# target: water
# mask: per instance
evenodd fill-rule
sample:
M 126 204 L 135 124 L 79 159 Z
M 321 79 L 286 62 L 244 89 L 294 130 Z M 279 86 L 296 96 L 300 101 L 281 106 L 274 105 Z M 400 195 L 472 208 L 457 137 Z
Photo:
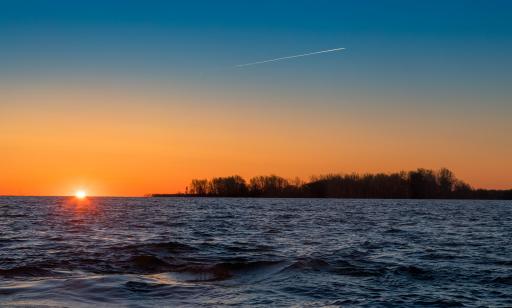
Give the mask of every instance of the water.
M 102 306 L 145 307 L 214 305 L 289 306 L 450 306 L 512 306 L 512 202 L 502 201 L 265 199 L 92 198 L 86 203 L 77 203 L 68 198 L 4 197 L 0 199 L 0 306 L 77 307 Z

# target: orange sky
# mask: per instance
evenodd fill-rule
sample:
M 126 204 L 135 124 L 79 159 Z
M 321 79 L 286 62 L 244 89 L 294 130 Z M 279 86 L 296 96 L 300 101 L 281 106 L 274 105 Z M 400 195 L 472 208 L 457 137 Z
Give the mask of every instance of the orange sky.
M 68 195 L 81 188 L 94 195 L 142 195 L 148 193 L 170 193 L 182 191 L 192 178 L 239 174 L 245 177 L 272 173 L 291 178 L 297 176 L 307 179 L 311 175 L 332 172 L 390 172 L 404 169 L 449 167 L 460 178 L 477 187 L 492 188 L 512 188 L 512 142 L 507 133 L 512 131 L 512 125 L 505 113 L 469 107 L 462 111 L 447 105 L 438 105 L 425 108 L 402 101 L 376 103 L 378 97 L 355 101 L 309 95 L 283 95 L 217 91 L 213 89 L 189 90 L 185 88 L 168 89 L 139 86 L 121 88 L 96 84 L 88 86 L 47 84 L 39 86 L 12 86 L 1 88 L 0 121 L 0 195 Z

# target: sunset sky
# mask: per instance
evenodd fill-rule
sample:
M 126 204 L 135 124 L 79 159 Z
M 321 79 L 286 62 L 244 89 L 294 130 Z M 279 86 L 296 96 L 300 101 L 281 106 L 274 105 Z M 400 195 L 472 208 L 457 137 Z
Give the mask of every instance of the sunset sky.
M 512 189 L 512 1 L 142 1 L 0 1 L 0 195 L 68 195 L 81 188 L 94 195 L 135 195 L 183 191 L 191 179 L 236 174 L 247 177 L 272 173 L 291 178 L 334 172 L 378 172 L 447 167 L 475 187 Z M 245 67 L 235 65 L 340 47 L 347 50 Z

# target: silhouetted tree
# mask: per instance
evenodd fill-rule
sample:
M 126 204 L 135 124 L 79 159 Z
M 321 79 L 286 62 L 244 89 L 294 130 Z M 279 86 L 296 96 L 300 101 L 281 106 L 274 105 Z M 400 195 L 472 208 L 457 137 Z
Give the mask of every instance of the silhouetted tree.
M 441 168 L 437 173 L 437 182 L 439 186 L 439 196 L 443 198 L 449 198 L 452 192 L 455 181 L 455 177 L 453 173 L 449 170 L 445 168 Z
M 287 190 L 290 185 L 288 181 L 281 177 L 274 175 L 268 176 L 259 176 L 251 178 L 249 182 L 249 188 L 252 195 L 257 196 L 282 196 L 286 195 Z
M 433 198 L 437 196 L 438 188 L 434 171 L 420 168 L 419 170 L 409 172 L 410 193 L 412 198 L 416 198 L 420 199 L 425 198 Z
M 245 180 L 241 177 L 237 175 L 232 176 L 213 178 L 209 184 L 209 190 L 210 194 L 217 196 L 233 197 L 238 196 L 243 196 L 247 195 L 248 191 Z
M 460 180 L 455 180 L 452 196 L 455 198 L 463 199 L 468 198 L 470 198 L 473 192 L 473 190 L 470 185 Z
M 238 175 L 214 178 L 209 181 L 205 179 L 196 179 L 192 180 L 189 191 L 190 194 L 200 196 L 251 197 L 286 197 L 347 198 L 453 198 L 512 199 L 512 190 L 492 190 L 474 189 L 463 181 L 457 179 L 451 171 L 445 168 L 435 171 L 421 168 L 410 172 L 366 174 L 361 175 L 353 173 L 344 175 L 336 174 L 330 174 L 312 177 L 307 183 L 297 178 L 291 181 L 275 175 L 263 176 L 257 176 L 250 179 L 248 186 L 244 179 Z
M 193 179 L 191 182 L 190 186 L 189 193 L 192 194 L 203 196 L 207 195 L 209 192 L 209 184 L 207 179 Z

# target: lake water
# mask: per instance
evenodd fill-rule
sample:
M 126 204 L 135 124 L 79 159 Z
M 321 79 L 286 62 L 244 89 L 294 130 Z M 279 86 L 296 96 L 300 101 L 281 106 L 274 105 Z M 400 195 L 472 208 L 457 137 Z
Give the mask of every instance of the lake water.
M 83 307 L 145 307 L 215 305 L 286 306 L 488 306 L 512 307 L 512 201 L 388 200 L 182 198 L 93 198 L 79 203 L 70 198 L 36 197 L 0 197 L 0 306 Z

